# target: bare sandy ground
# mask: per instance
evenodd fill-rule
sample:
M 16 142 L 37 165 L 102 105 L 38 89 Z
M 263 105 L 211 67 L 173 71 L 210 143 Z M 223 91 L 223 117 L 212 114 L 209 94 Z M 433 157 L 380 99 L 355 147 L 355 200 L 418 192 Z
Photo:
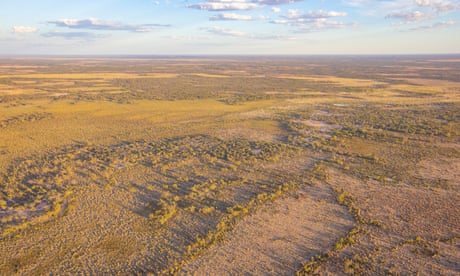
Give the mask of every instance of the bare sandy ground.
M 331 274 L 343 273 L 344 263 L 358 255 L 360 260 L 354 263 L 357 274 L 378 275 L 386 274 L 397 275 L 458 275 L 460 267 L 457 261 L 460 257 L 459 247 L 460 243 L 460 203 L 457 191 L 430 187 L 416 187 L 406 184 L 383 185 L 372 181 L 364 181 L 334 169 L 328 169 L 328 182 L 332 187 L 345 190 L 353 196 L 356 206 L 360 209 L 363 216 L 381 222 L 381 227 L 365 227 L 365 232 L 356 237 L 357 243 L 343 251 L 333 255 L 327 263 L 321 267 L 318 273 L 326 275 Z
M 301 267 L 302 262 L 320 253 L 326 248 L 332 248 L 335 242 L 352 228 L 354 223 L 352 218 L 345 208 L 337 204 L 330 188 L 323 183 L 300 191 L 294 195 L 279 200 L 247 217 L 235 227 L 234 231 L 228 234 L 223 242 L 212 247 L 202 256 L 194 260 L 183 268 L 183 275 L 293 275 Z

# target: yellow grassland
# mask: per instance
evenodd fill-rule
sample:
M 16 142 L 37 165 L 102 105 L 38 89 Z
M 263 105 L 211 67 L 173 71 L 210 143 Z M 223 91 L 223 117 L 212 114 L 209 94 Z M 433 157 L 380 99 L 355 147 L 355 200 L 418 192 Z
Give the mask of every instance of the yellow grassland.
M 48 66 L 42 66 L 26 65 L 0 65 L 0 68 L 11 69 L 17 69 L 30 68 L 34 69 L 35 68 L 48 68 Z
M 60 88 L 67 87 L 75 85 L 75 81 L 69 81 L 51 80 L 43 81 L 39 80 L 41 81 L 32 85 L 35 87 L 47 87 Z
M 190 75 L 202 77 L 209 78 L 227 78 L 230 76 L 224 75 L 211 74 L 199 73 L 193 73 L 195 74 L 190 74 Z
M 33 79 L 65 79 L 69 80 L 78 79 L 115 79 L 119 78 L 124 79 L 149 78 L 173 78 L 177 77 L 177 74 L 164 73 L 146 74 L 115 73 L 67 73 L 59 74 L 51 73 L 47 74 L 37 73 L 31 74 L 20 74 L 4 75 L 0 75 L 0 78 L 10 78 Z
M 364 87 L 372 86 L 374 85 L 385 84 L 382 82 L 380 82 L 372 80 L 365 79 L 349 78 L 343 78 L 331 76 L 318 76 L 320 77 L 312 76 L 308 76 L 286 75 L 281 75 L 277 77 L 279 78 L 286 79 L 301 80 L 305 80 L 315 82 L 329 82 L 343 86 Z
M 346 152 L 348 152 L 365 156 L 370 156 L 377 155 L 381 152 L 379 151 L 386 146 L 380 143 L 372 142 L 373 141 L 368 141 L 365 139 L 355 137 L 355 138 L 346 139 L 342 141 L 343 146 L 346 150 Z
M 223 125 L 218 119 L 223 116 L 265 108 L 279 103 L 269 100 L 249 102 L 238 105 L 228 105 L 216 100 L 205 99 L 203 100 L 164 101 L 135 101 L 134 104 L 125 105 L 109 102 L 79 102 L 74 104 L 64 101 L 51 102 L 47 100 L 40 100 L 30 101 L 27 105 L 5 108 L 0 107 L 5 118 L 38 112 L 48 112 L 53 114 L 53 118 L 34 122 L 24 122 L 19 125 L 12 126 L 5 130 L 0 131 L 0 139 L 2 145 L 11 149 L 0 160 L 0 171 L 4 171 L 8 163 L 16 157 L 71 143 L 75 141 L 80 141 L 103 144 L 115 142 L 120 137 L 132 137 L 129 139 L 137 139 L 146 136 L 145 128 L 152 128 L 148 135 L 159 137 L 167 137 L 180 133 L 205 131 L 211 133 Z
M 111 91 L 119 89 L 118 87 L 103 85 L 105 86 L 100 85 L 102 86 L 90 87 L 70 87 L 61 89 L 62 91 L 71 92 L 81 92 L 98 91 Z
M 397 85 L 391 85 L 390 89 L 397 90 L 401 90 L 418 93 L 427 93 L 427 94 L 444 92 L 445 87 L 433 86 L 429 86 L 411 85 L 399 84 Z
M 47 92 L 39 89 L 29 88 L 16 88 L 4 89 L 0 88 L 0 95 L 10 95 L 29 94 L 34 94 L 41 93 L 45 93 Z
M 425 86 L 444 87 L 460 87 L 460 82 L 449 81 L 443 80 L 433 79 L 413 78 L 393 78 L 396 80 L 401 80 L 406 81 L 412 84 L 420 86 Z
M 23 85 L 32 84 L 36 84 L 37 82 L 37 81 L 21 80 L 14 80 L 13 83 L 16 84 Z
M 357 78 L 333 76 L 334 72 L 344 75 L 341 66 L 318 62 L 252 60 L 248 61 L 195 59 L 179 61 L 152 60 L 54 59 L 61 67 L 55 68 L 0 66 L 5 73 L 0 76 L 0 263 L 0 275 L 120 274 L 125 275 L 195 275 L 186 265 L 193 264 L 211 274 L 208 265 L 229 268 L 228 274 L 302 275 L 335 273 L 344 275 L 415 274 L 454 275 L 457 270 L 458 223 L 459 165 L 460 158 L 458 110 L 460 95 L 455 73 L 443 72 L 449 81 L 424 79 L 414 60 L 412 69 L 397 60 L 389 64 L 395 67 L 358 72 Z M 169 80 L 113 81 L 113 79 L 176 78 Z M 312 75 L 319 63 L 328 75 Z M 34 69 L 33 73 L 17 72 L 21 69 Z M 257 249 L 248 259 L 247 249 Z M 326 223 L 333 228 L 334 233 L 324 228 Z M 421 76 L 410 80 L 413 72 Z M 275 250 L 282 259 L 272 257 Z M 354 69 L 369 68 L 350 65 Z M 372 59 L 364 65 L 371 67 Z

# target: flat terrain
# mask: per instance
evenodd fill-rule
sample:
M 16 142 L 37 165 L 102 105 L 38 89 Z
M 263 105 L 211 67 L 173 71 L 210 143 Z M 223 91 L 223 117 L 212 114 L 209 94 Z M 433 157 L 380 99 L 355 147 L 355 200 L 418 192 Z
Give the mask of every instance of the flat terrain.
M 3 58 L 0 64 L 0 275 L 122 274 L 185 275 L 380 275 L 385 274 L 458 275 L 460 270 L 460 60 L 457 56 L 337 57 L 180 58 Z

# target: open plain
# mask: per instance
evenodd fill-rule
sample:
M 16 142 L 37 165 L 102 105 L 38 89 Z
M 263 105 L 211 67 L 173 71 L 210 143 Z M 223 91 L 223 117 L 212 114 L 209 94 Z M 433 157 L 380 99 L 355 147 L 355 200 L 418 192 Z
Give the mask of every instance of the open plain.
M 4 58 L 0 60 L 0 275 L 103 275 L 107 274 L 198 275 L 458 275 L 460 271 L 460 57 L 436 56 L 201 57 L 75 58 Z

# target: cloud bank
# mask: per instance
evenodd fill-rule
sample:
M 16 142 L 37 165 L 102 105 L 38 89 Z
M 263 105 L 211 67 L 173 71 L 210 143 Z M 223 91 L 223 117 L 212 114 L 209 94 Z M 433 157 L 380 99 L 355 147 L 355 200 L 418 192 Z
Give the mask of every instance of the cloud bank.
M 116 22 L 100 20 L 98 19 L 91 18 L 87 19 L 64 19 L 49 21 L 46 23 L 53 24 L 58 27 L 65 27 L 73 29 L 82 29 L 97 30 L 118 31 L 141 32 L 149 32 L 154 30 L 160 27 L 168 27 L 171 25 L 153 24 L 147 24 L 137 25 L 125 24 Z
M 218 35 L 234 37 L 251 39 L 266 40 L 283 40 L 285 41 L 290 40 L 294 40 L 294 38 L 280 35 L 273 35 L 255 34 L 224 28 L 213 26 L 215 27 L 206 28 L 205 30 L 209 33 L 215 34 Z
M 304 1 L 302 0 L 213 0 L 189 5 L 186 7 L 195 9 L 213 11 L 223 11 L 246 10 L 250 10 L 254 9 L 261 8 L 267 5 L 273 5 L 271 6 L 278 5 L 289 4 Z
M 249 3 L 245 1 L 225 1 L 223 0 L 221 1 L 206 2 L 189 5 L 187 7 L 195 9 L 205 10 L 212 11 L 222 11 L 243 10 L 250 10 L 255 9 L 260 7 L 260 5 L 255 3 Z
M 89 32 L 47 32 L 42 34 L 43 37 L 51 38 L 56 37 L 62 38 L 70 40 L 92 40 L 98 38 L 105 37 L 102 35 L 97 35 L 93 33 Z
M 22 26 L 15 26 L 12 28 L 12 32 L 15 33 L 34 33 L 38 31 L 38 29 L 34 27 Z
M 385 18 L 392 19 L 396 19 L 401 21 L 404 23 L 408 23 L 434 19 L 444 15 L 445 14 L 456 10 L 460 10 L 460 1 L 440 0 L 414 0 L 410 4 L 402 5 L 398 9 L 398 7 L 395 8 L 385 16 Z M 389 1 L 392 3 L 397 3 L 397 1 Z
M 314 32 L 322 30 L 331 29 L 344 28 L 342 27 L 353 26 L 357 24 L 351 23 L 347 23 L 329 20 L 332 18 L 344 17 L 348 14 L 344 12 L 319 10 L 315 11 L 308 11 L 304 12 L 297 10 L 289 10 L 288 13 L 281 16 L 282 19 L 272 20 L 271 23 L 297 27 L 296 32 Z
M 228 21 L 238 20 L 243 21 L 249 21 L 254 20 L 256 19 L 252 16 L 246 15 L 242 15 L 231 13 L 226 13 L 224 14 L 220 14 L 211 16 L 208 18 L 212 21 L 221 21 L 219 20 Z

